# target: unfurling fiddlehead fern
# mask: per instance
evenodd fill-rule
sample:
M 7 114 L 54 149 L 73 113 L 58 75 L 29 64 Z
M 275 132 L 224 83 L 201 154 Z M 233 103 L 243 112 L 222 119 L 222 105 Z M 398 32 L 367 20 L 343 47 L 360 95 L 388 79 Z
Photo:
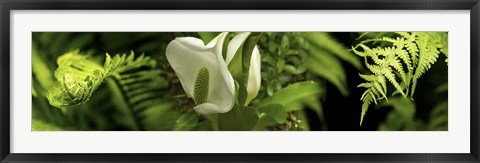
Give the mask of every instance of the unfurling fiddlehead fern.
M 51 105 L 60 108 L 81 104 L 89 100 L 89 99 L 97 88 L 101 85 L 105 78 L 116 74 L 117 71 L 123 71 L 124 69 L 128 69 L 132 67 L 137 67 L 150 58 L 144 58 L 143 55 L 134 60 L 134 56 L 133 52 L 127 58 L 125 53 L 123 56 L 117 55 L 112 59 L 107 53 L 104 68 L 95 62 L 88 59 L 88 56 L 82 54 L 77 50 L 69 52 L 59 57 L 57 60 L 58 67 L 55 73 L 56 82 L 53 88 L 49 90 L 47 97 Z
M 427 71 L 430 69 L 431 65 L 435 63 L 441 52 L 448 57 L 448 33 L 444 32 L 396 32 L 397 38 L 386 37 L 367 39 L 362 41 L 351 49 L 357 55 L 363 57 L 365 65 L 372 74 L 360 74 L 360 77 L 368 81 L 357 86 L 367 88 L 360 99 L 363 101 L 360 126 L 368 108 L 372 102 L 377 104 L 377 101 L 385 99 L 388 103 L 387 79 L 392 84 L 395 89 L 391 95 L 400 94 L 405 97 L 413 98 L 418 79 Z M 371 48 L 376 43 L 386 43 L 386 46 L 378 46 Z
M 77 104 L 81 104 L 87 101 L 93 93 L 100 85 L 105 77 L 104 69 L 98 64 L 87 59 L 87 56 L 80 54 L 78 50 L 64 54 L 57 59 L 58 68 L 55 73 L 56 82 L 54 86 L 48 93 L 47 97 L 50 104 L 56 107 L 61 108 Z

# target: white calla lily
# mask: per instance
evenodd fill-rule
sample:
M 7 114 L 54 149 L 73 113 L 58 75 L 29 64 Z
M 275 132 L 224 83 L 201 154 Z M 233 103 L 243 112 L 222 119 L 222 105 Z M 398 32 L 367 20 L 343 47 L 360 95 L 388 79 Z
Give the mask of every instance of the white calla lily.
M 255 46 L 252 53 L 250 64 L 248 80 L 247 87 L 247 97 L 244 105 L 248 105 L 258 94 L 259 88 L 260 90 L 261 78 L 261 73 L 260 69 L 261 65 L 260 54 L 258 49 L 257 46 Z M 226 60 L 227 65 L 229 64 L 234 57 L 237 51 L 242 45 L 246 40 L 251 33 L 249 32 L 245 32 L 241 33 L 236 36 L 230 41 L 227 49 Z
M 177 38 L 170 42 L 166 49 L 166 56 L 168 61 L 180 80 L 182 86 L 188 97 L 193 98 L 196 104 L 194 108 L 195 111 L 202 114 L 224 113 L 231 110 L 235 102 L 235 86 L 233 78 L 228 69 L 227 65 L 223 59 L 222 53 L 223 43 L 227 34 L 228 33 L 221 33 L 219 35 L 206 45 L 200 39 L 192 37 L 183 37 Z

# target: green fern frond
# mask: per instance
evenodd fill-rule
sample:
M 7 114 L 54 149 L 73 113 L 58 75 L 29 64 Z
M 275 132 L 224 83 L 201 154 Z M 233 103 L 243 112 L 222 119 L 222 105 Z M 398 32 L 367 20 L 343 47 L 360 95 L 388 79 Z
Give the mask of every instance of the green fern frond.
M 415 42 L 419 48 L 420 53 L 417 66 L 414 74 L 412 80 L 412 84 L 413 82 L 411 93 L 411 97 L 413 97 L 417 83 L 417 81 L 424 73 L 430 69 L 432 64 L 436 62 L 440 52 L 437 48 L 436 40 L 434 39 L 436 35 L 440 34 L 419 32 L 415 34 L 419 37 L 418 38 Z
M 364 63 L 372 75 L 360 74 L 360 77 L 368 81 L 357 86 L 367 88 L 361 98 L 363 102 L 361 122 L 368 108 L 372 101 L 376 103 L 376 101 L 384 99 L 388 101 L 386 94 L 388 93 L 386 83 L 387 79 L 394 88 L 392 96 L 399 93 L 404 97 L 409 96 L 413 98 L 418 79 L 431 68 L 431 65 L 435 63 L 441 52 L 448 57 L 448 34 L 443 32 L 396 32 L 397 37 L 391 37 L 389 36 L 365 39 L 358 44 L 352 47 L 352 51 L 357 55 L 364 58 Z M 371 47 L 377 42 L 384 42 L 383 46 Z
M 113 74 L 114 73 L 119 73 L 127 71 L 131 69 L 137 68 L 139 67 L 146 66 L 150 68 L 154 67 L 157 63 L 149 57 L 145 57 L 144 54 L 143 54 L 139 56 L 135 59 L 133 51 L 131 51 L 131 52 L 127 57 L 127 54 L 117 55 L 112 58 L 107 52 L 106 56 L 106 60 L 104 65 L 105 69 L 105 72 L 109 75 Z
M 160 70 L 155 69 L 156 61 L 143 55 L 135 58 L 134 53 L 126 54 L 118 54 L 112 57 L 108 53 L 103 67 L 92 61 L 85 55 L 76 50 L 60 56 L 57 60 L 59 66 L 55 72 L 56 84 L 49 90 L 48 97 L 49 103 L 53 106 L 60 108 L 64 108 L 82 104 L 88 101 L 100 85 L 105 81 L 114 93 L 112 97 L 121 114 L 114 117 L 121 118 L 122 125 L 133 130 L 166 130 L 171 129 L 175 122 L 178 115 L 178 111 L 172 110 L 174 102 L 166 102 L 162 90 L 168 86 L 168 82 L 160 77 Z M 150 115 L 155 112 L 167 114 L 174 120 L 167 120 L 173 123 L 167 125 L 156 123 L 148 123 L 151 121 L 158 121 L 158 115 Z
M 122 114 L 123 119 L 130 123 L 124 124 L 133 130 L 145 130 L 145 124 L 141 122 L 147 116 L 142 113 L 149 108 L 155 107 L 165 102 L 161 90 L 165 88 L 167 82 L 161 79 L 159 70 L 147 69 L 141 70 L 145 67 L 140 67 L 137 69 L 120 73 L 107 80 L 108 87 L 113 91 L 113 99 L 118 102 L 114 104 Z
M 179 110 L 176 109 L 175 102 L 171 100 L 171 95 L 166 94 L 165 90 L 169 84 L 167 80 L 161 77 L 161 70 L 158 70 L 156 61 L 147 56 L 141 55 L 135 58 L 133 52 L 129 54 L 116 55 L 112 59 L 108 54 L 105 63 L 105 69 L 112 77 L 107 80 L 108 86 L 114 93 L 113 99 L 118 102 L 114 105 L 122 112 L 122 116 L 127 122 L 126 126 L 133 130 L 172 130 L 179 115 Z M 160 114 L 162 118 L 159 118 Z
M 444 32 L 446 33 L 441 33 L 437 35 L 434 35 L 434 36 L 433 40 L 437 41 L 436 44 L 439 49 L 439 51 L 445 55 L 447 57 L 446 61 L 448 64 L 448 33 Z
M 370 105 L 373 100 L 376 104 L 376 99 L 375 95 L 373 95 L 370 91 L 363 99 L 362 109 L 360 123 L 360 127 L 362 124 L 363 120 Z M 366 92 L 369 90 L 365 91 Z
M 87 56 L 80 54 L 78 50 L 76 50 L 60 56 L 57 60 L 58 67 L 54 75 L 56 79 L 56 83 L 54 84 L 53 88 L 48 91 L 47 97 L 51 105 L 56 107 L 61 108 L 74 105 L 79 104 L 85 103 L 97 88 L 98 88 L 105 77 L 103 68 L 94 62 L 87 59 Z
M 125 61 L 125 64 L 131 66 L 116 69 L 113 78 L 109 78 L 107 81 L 109 87 L 113 92 L 113 99 L 118 102 L 115 104 L 119 111 L 123 113 L 122 117 L 129 123 L 124 124 L 133 130 L 171 130 L 178 116 L 177 110 L 173 107 L 174 103 L 173 101 L 164 99 L 169 99 L 164 90 L 168 87 L 168 82 L 160 76 L 161 71 L 156 69 L 154 66 L 156 62 L 148 57 L 140 57 L 135 60 L 123 59 L 119 56 L 117 60 Z M 162 117 L 168 117 L 165 119 L 158 119 L 159 113 L 163 114 Z
M 141 65 L 155 66 L 155 62 L 148 57 L 141 56 L 134 60 L 134 56 L 133 52 L 126 58 L 126 54 L 113 56 L 113 60 L 108 53 L 106 56 L 104 67 L 89 59 L 89 57 L 77 50 L 66 53 L 57 59 L 58 68 L 56 70 L 54 75 L 56 80 L 56 82 L 53 87 L 49 91 L 47 97 L 51 105 L 59 108 L 63 108 L 84 103 L 88 101 L 98 87 L 101 85 L 105 78 L 133 68 L 139 67 Z

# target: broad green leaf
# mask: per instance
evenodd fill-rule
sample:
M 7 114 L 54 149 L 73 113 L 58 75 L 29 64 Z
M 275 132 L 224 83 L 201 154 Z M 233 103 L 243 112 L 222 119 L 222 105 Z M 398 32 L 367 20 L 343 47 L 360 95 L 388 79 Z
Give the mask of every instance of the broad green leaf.
M 349 92 L 346 81 L 347 80 L 345 72 L 343 67 L 340 61 L 329 53 L 325 51 L 318 48 L 312 47 L 310 50 L 310 56 L 305 60 L 305 64 L 308 66 L 309 70 L 320 77 L 324 78 L 335 86 L 344 96 L 348 96 Z
M 231 62 L 229 63 L 228 68 L 229 69 L 231 73 L 233 78 L 237 81 L 239 85 L 237 102 L 242 105 L 245 103 L 247 96 L 247 90 L 246 90 L 248 82 L 249 71 L 251 58 L 253 50 L 260 37 L 262 33 L 251 33 L 240 48 L 237 51 Z
M 245 42 L 244 46 L 243 44 L 242 57 L 242 68 L 244 84 L 248 82 L 249 71 L 251 58 L 254 48 L 262 34 L 263 33 L 257 32 L 253 32 L 255 33 L 251 33 Z
M 233 34 L 231 33 L 230 33 L 226 35 L 224 41 L 222 49 L 222 56 L 225 61 L 226 59 L 228 47 L 232 38 L 233 38 Z
M 283 106 L 278 104 L 272 104 L 267 106 L 260 108 L 259 107 L 260 117 L 254 129 L 255 130 L 260 130 L 266 127 L 276 124 L 280 124 L 285 123 L 286 120 L 288 115 L 287 112 Z
M 300 82 L 292 84 L 276 92 L 271 96 L 265 99 L 260 103 L 256 106 L 256 108 L 260 108 L 273 104 L 279 104 L 285 107 L 292 103 L 297 102 L 297 100 L 323 93 L 324 90 L 321 88 L 319 84 L 312 81 L 306 81 L 304 82 Z
M 304 103 L 311 109 L 316 112 L 318 117 L 320 121 L 322 126 L 322 130 L 328 130 L 328 128 L 326 120 L 324 114 L 322 105 L 320 100 L 319 97 L 311 96 L 310 97 L 303 99 Z M 320 97 L 324 95 L 319 95 Z
M 287 113 L 285 109 L 282 105 L 276 104 L 273 104 L 260 108 L 259 109 L 261 116 L 263 115 L 271 118 L 277 123 L 283 123 L 286 121 Z
M 216 37 L 220 32 L 198 32 L 198 34 L 203 41 L 205 45 L 206 44 L 208 43 Z
M 170 101 L 164 101 L 166 102 L 156 105 L 155 105 L 145 109 L 144 111 L 139 113 L 139 117 L 142 117 L 142 123 L 141 123 L 145 130 L 156 131 L 165 131 L 172 130 L 176 124 L 177 118 L 178 120 L 179 115 L 174 103 Z
M 255 109 L 248 107 L 244 107 L 236 105 L 232 110 L 226 113 L 218 113 L 219 130 L 224 131 L 248 131 L 253 130 L 258 120 L 258 113 Z
M 174 128 L 173 126 L 173 130 L 178 131 L 188 131 L 194 129 L 196 126 L 199 118 L 197 114 L 194 112 L 187 112 L 189 113 L 184 113 L 180 115 L 178 119 L 177 119 Z
M 232 59 L 228 66 L 228 68 L 232 76 L 235 80 L 243 78 L 242 77 L 242 65 L 243 45 L 236 51 L 236 52 L 234 57 Z M 241 80 L 242 82 L 244 81 L 242 80 Z

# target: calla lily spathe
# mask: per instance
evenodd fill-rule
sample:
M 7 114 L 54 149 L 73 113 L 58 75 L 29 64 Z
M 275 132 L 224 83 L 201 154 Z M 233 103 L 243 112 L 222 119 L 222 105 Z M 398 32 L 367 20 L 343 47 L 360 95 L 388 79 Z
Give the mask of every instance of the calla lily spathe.
M 166 53 L 167 59 L 178 77 L 187 96 L 194 99 L 202 99 L 199 104 L 196 100 L 195 111 L 201 114 L 226 113 L 232 109 L 235 102 L 235 87 L 234 80 L 228 69 L 227 65 L 222 56 L 222 47 L 227 33 L 221 33 L 219 35 L 206 45 L 200 39 L 192 37 L 183 37 L 177 38 L 170 42 L 166 49 Z M 195 81 L 200 78 L 203 81 L 207 80 L 206 85 L 204 88 L 197 88 L 203 85 Z M 201 95 L 205 97 L 194 97 Z
M 259 88 L 260 90 L 261 78 L 261 73 L 260 69 L 261 65 L 260 54 L 258 49 L 256 45 L 253 50 L 250 63 L 248 80 L 247 87 L 247 96 L 244 106 L 248 105 L 258 94 Z M 232 39 L 229 44 L 227 49 L 226 60 L 227 65 L 229 64 L 234 57 L 237 51 L 246 40 L 251 33 L 249 32 L 245 32 L 239 34 Z

